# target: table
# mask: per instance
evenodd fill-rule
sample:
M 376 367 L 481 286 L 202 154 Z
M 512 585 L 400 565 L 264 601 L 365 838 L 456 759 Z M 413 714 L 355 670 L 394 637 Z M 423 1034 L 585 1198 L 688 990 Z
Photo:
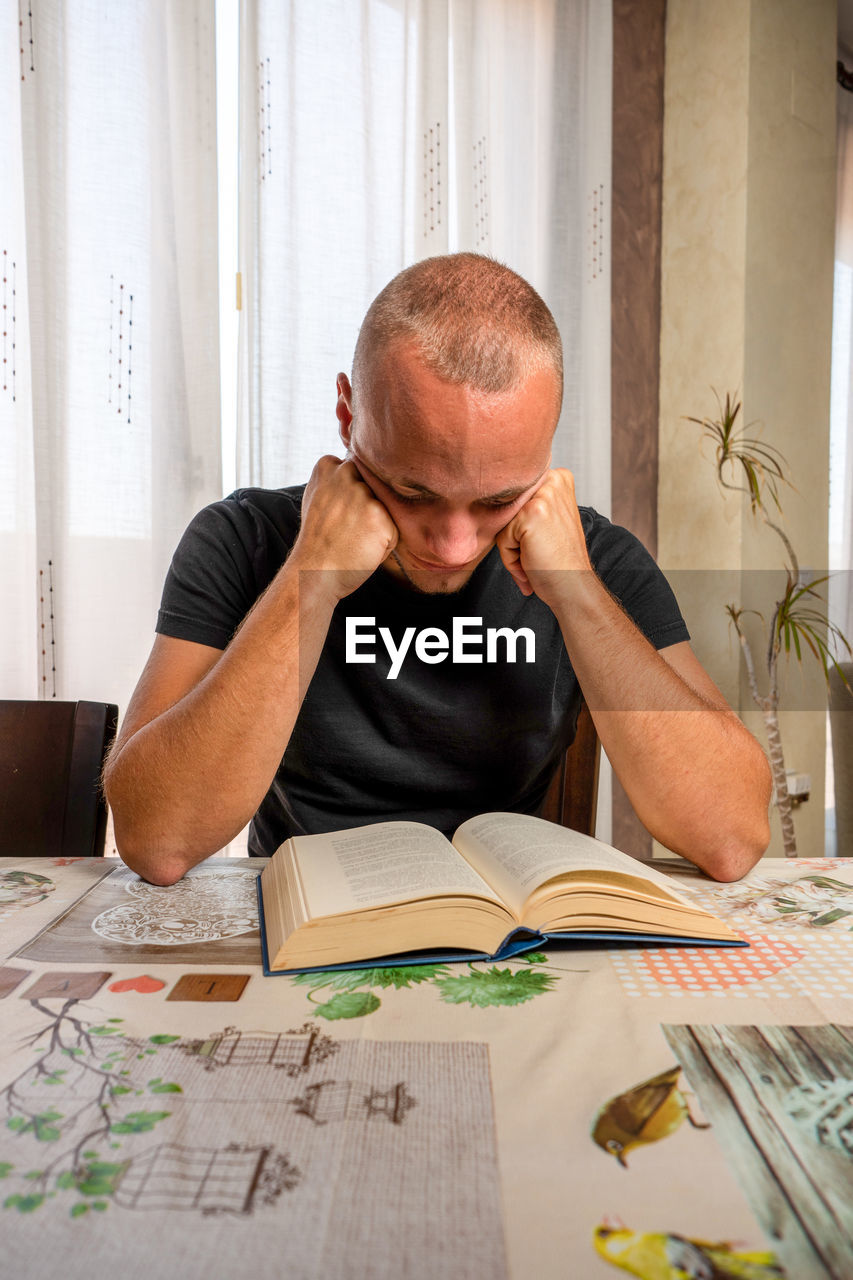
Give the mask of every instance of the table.
M 742 883 L 718 886 L 683 866 L 680 885 L 750 939 L 750 950 L 623 946 L 553 948 L 515 961 L 267 978 L 261 972 L 253 885 L 260 860 L 213 858 L 171 889 L 148 886 L 115 860 L 0 860 L 0 1178 L 3 1272 L 20 1280 L 61 1274 L 70 1280 L 115 1277 L 391 1278 L 615 1277 L 618 1271 L 644 1277 L 844 1278 L 853 1272 L 853 864 L 829 860 L 764 861 Z

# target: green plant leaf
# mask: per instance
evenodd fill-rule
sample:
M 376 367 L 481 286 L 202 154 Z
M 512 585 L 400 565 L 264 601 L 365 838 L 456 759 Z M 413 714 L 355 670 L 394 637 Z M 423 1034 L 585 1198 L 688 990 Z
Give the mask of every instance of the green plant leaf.
M 742 404 L 728 392 L 724 404 L 715 390 L 718 409 L 718 419 L 686 417 L 686 420 L 700 427 L 704 438 L 709 440 L 715 448 L 717 479 L 722 488 L 748 494 L 753 513 L 765 511 L 764 492 L 768 493 L 775 507 L 781 511 L 778 489 L 781 484 L 792 486 L 787 471 L 787 465 L 780 451 L 749 433 L 752 424 L 738 428 L 736 424 Z M 738 476 L 745 483 L 738 483 Z
M 111 1026 L 102 1025 L 89 1028 L 89 1034 L 102 1037 L 105 1036 L 122 1035 L 118 1028 Z
M 353 991 L 363 988 L 379 987 L 400 989 L 428 981 L 448 972 L 447 966 L 442 963 L 391 967 L 370 967 L 338 971 L 326 971 L 293 975 L 293 980 L 296 985 L 308 986 L 312 991 L 326 986 L 335 991 Z
M 179 1035 L 163 1034 L 149 1036 L 149 1042 L 156 1045 L 164 1045 L 171 1044 L 177 1041 L 181 1038 Z
M 834 908 L 825 913 L 812 919 L 812 925 L 815 927 L 821 927 L 833 924 L 838 920 L 847 918 L 853 913 L 842 908 Z
M 70 1210 L 70 1216 L 72 1219 L 77 1218 L 87 1213 L 89 1209 L 89 1205 L 84 1202 L 78 1202 L 73 1205 Z
M 38 1141 L 47 1142 L 57 1141 L 61 1136 L 61 1132 L 56 1126 L 35 1124 L 35 1136 Z
M 34 1135 L 38 1141 L 49 1142 L 58 1140 L 61 1136 L 61 1132 L 53 1122 L 64 1118 L 62 1114 L 52 1108 L 35 1116 L 32 1123 Z
M 161 1082 L 158 1077 L 158 1080 L 149 1082 L 149 1091 L 156 1094 L 171 1093 L 183 1093 L 182 1088 L 179 1084 L 172 1082 Z
M 374 985 L 376 969 L 370 968 L 358 968 L 338 971 L 324 971 L 294 975 L 294 980 L 297 985 L 308 986 L 311 991 L 326 987 L 336 991 L 351 991 Z
M 316 1015 L 329 1020 L 348 1019 L 365 1016 L 373 1012 L 380 1007 L 381 1002 L 379 998 L 371 992 L 350 991 L 337 993 L 327 1002 L 316 1007 Z
M 318 971 L 316 972 L 307 972 L 290 975 L 290 979 L 294 985 L 307 986 L 312 989 L 329 985 L 340 975 L 333 971 Z M 348 972 L 362 973 L 362 969 Z
M 129 1162 L 115 1163 L 98 1161 L 93 1163 L 84 1170 L 77 1183 L 78 1189 L 81 1194 L 93 1197 L 109 1196 L 113 1194 L 125 1173 Z
M 401 989 L 431 981 L 440 976 L 449 975 L 449 969 L 447 965 L 441 964 L 424 964 L 395 967 L 378 968 L 372 971 L 376 974 L 375 983 L 378 987 Z
M 28 1195 L 15 1194 L 7 1198 L 4 1202 L 4 1208 L 16 1208 L 19 1212 L 24 1213 L 32 1212 L 43 1204 L 45 1199 L 45 1195 L 33 1193 Z
M 140 1133 L 151 1131 L 157 1123 L 171 1115 L 170 1111 L 135 1111 L 127 1114 L 124 1119 L 111 1125 L 111 1132 L 118 1134 Z
M 14 1164 L 7 1162 L 0 1162 L 0 1178 L 6 1178 L 14 1168 Z
M 316 990 L 323 986 L 327 986 L 334 991 L 351 991 L 372 985 L 372 975 L 374 971 L 370 969 L 354 969 L 325 974 L 323 983 L 312 986 L 311 990 Z
M 485 972 L 471 970 L 461 975 L 439 980 L 437 984 L 443 1001 L 458 1004 L 467 1003 L 475 1007 L 510 1006 L 521 1004 L 551 989 L 556 980 L 554 976 L 532 969 L 513 971 L 493 966 Z

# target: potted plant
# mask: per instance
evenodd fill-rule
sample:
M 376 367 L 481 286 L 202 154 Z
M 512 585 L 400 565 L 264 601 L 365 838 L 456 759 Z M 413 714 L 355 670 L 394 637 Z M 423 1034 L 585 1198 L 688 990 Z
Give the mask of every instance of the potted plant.
M 717 480 L 722 490 L 745 493 L 749 498 L 752 516 L 759 519 L 781 540 L 785 559 L 785 584 L 769 622 L 756 610 L 745 610 L 731 603 L 725 606 L 740 642 L 751 695 L 764 720 L 774 787 L 774 801 L 779 811 L 785 857 L 797 856 L 796 839 L 779 725 L 779 664 L 783 651 L 787 660 L 792 652 L 799 663 L 808 651 L 821 665 L 826 682 L 831 668 L 839 669 L 837 654 L 853 652 L 843 632 L 828 618 L 826 601 L 821 590 L 830 575 L 810 578 L 801 571 L 795 551 L 781 523 L 782 510 L 779 492 L 782 486 L 791 484 L 783 454 L 751 433 L 752 425 L 738 425 L 741 403 L 727 392 L 724 404 L 716 394 L 718 410 L 717 418 L 685 418 L 701 428 L 702 436 L 714 445 Z M 747 613 L 755 614 L 764 625 L 765 639 L 762 681 L 766 691 L 761 693 L 758 670 L 742 620 Z

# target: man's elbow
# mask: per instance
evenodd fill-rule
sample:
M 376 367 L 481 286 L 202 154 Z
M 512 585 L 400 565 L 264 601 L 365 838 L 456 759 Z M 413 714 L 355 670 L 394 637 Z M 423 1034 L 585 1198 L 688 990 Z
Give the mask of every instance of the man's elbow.
M 749 872 L 767 851 L 771 837 L 769 814 L 772 791 L 772 777 L 767 759 L 757 742 L 753 740 L 755 760 L 739 799 L 729 810 L 727 827 L 718 832 L 718 845 L 703 869 L 716 880 L 723 882 L 737 881 Z
M 166 887 L 175 884 L 198 859 L 188 853 L 155 836 L 138 824 L 128 820 L 120 807 L 113 809 L 113 821 L 116 849 L 124 864 L 150 884 Z
M 771 834 L 767 810 L 760 810 L 755 816 L 748 829 L 729 834 L 727 839 L 715 849 L 703 868 L 708 875 L 721 882 L 732 882 L 741 879 L 756 865 L 769 846 Z
M 120 857 L 127 867 L 152 885 L 165 887 L 173 885 L 181 879 L 192 864 L 177 851 L 158 848 L 149 841 L 135 839 L 126 835 L 121 835 L 116 831 L 116 847 Z
M 153 831 L 151 826 L 135 809 L 115 757 L 108 759 L 103 778 L 104 793 L 112 814 L 114 834 L 117 852 L 127 867 L 151 884 L 165 887 L 175 884 L 199 858 Z

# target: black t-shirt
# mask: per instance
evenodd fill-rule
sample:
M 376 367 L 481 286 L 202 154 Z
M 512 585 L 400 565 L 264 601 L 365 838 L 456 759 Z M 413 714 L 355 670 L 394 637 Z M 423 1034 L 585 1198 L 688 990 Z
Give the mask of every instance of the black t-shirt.
M 573 738 L 581 696 L 554 613 L 539 598 L 522 596 L 493 548 L 461 591 L 448 596 L 420 593 L 381 568 L 336 608 L 322 653 L 278 772 L 254 819 L 249 840 L 250 853 L 269 854 L 289 835 L 326 831 L 391 819 L 422 820 L 449 834 L 467 817 L 493 810 L 536 813 L 561 755 Z M 157 629 L 162 634 L 224 649 L 242 620 L 283 563 L 298 533 L 303 488 L 276 490 L 244 489 L 202 510 L 191 523 L 178 546 L 164 588 Z M 689 639 L 688 632 L 665 578 L 638 539 L 589 508 L 580 510 L 591 561 L 601 579 L 656 649 Z M 397 651 L 408 628 L 416 629 L 392 679 L 392 657 L 379 629 L 386 628 Z M 465 632 L 453 652 L 454 625 Z M 346 661 L 372 654 L 374 662 Z M 488 632 L 517 632 L 514 639 Z

